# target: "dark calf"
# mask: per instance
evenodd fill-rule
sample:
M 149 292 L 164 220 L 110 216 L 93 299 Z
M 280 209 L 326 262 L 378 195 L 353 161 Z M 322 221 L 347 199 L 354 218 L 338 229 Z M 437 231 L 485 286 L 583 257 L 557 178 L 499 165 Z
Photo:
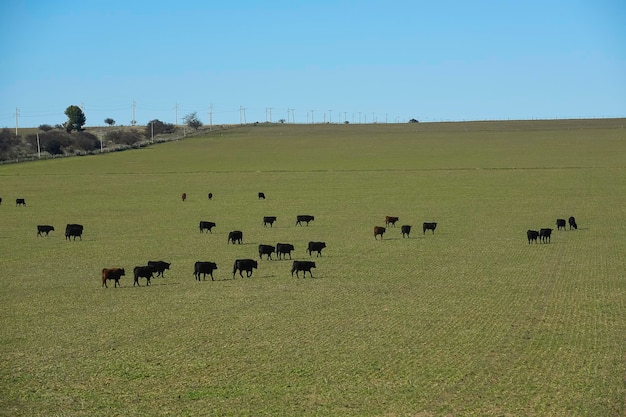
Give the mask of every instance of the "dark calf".
M 434 222 L 424 222 L 423 225 L 423 232 L 425 235 L 426 230 L 431 230 L 433 235 L 438 223 Z
M 49 233 L 49 232 L 55 230 L 53 226 L 47 225 L 38 225 L 37 228 L 37 236 L 42 236 L 44 232 L 47 237 Z

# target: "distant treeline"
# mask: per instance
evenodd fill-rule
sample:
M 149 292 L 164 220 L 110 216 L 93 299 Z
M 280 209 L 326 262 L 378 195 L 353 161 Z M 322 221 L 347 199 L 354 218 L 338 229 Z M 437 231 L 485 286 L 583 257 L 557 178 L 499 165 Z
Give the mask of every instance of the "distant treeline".
M 146 146 L 153 142 L 161 142 L 179 139 L 181 136 L 196 132 L 177 130 L 173 124 L 168 124 L 154 119 L 144 127 L 112 127 L 100 129 L 97 135 L 87 130 L 69 133 L 61 126 L 54 127 L 43 125 L 39 127 L 40 132 L 23 135 L 16 135 L 15 130 L 7 128 L 0 130 L 0 163 L 27 161 L 42 158 L 52 158 L 63 156 L 85 155 L 103 152 L 119 151 L 132 148 L 138 148 Z

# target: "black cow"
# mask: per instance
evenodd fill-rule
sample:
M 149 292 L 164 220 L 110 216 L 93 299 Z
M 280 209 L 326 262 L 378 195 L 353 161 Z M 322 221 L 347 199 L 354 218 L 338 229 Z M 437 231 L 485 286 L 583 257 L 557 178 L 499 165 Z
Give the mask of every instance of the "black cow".
M 256 260 L 250 259 L 238 259 L 234 262 L 233 271 L 233 278 L 235 278 L 235 274 L 238 270 L 240 275 L 243 278 L 242 272 L 245 270 L 247 274 L 247 278 L 251 276 L 254 269 L 258 268 L 258 264 Z
M 402 225 L 401 228 L 401 230 L 403 238 L 406 237 L 408 238 L 410 234 L 411 228 L 413 226 L 409 225 Z
M 139 282 L 139 278 L 146 278 L 147 280 L 146 285 L 149 286 L 151 278 L 153 278 L 153 273 L 155 272 L 155 268 L 152 266 L 146 265 L 144 266 L 136 266 L 133 271 L 134 273 L 134 279 L 133 286 L 140 286 Z
M 541 228 L 539 232 L 539 238 L 542 243 L 550 243 L 551 233 L 553 229 L 549 228 Z
M 2 202 L 2 199 L 0 196 L 0 206 Z
M 200 221 L 199 225 L 200 233 L 203 233 L 204 230 L 208 230 L 211 234 L 212 233 L 211 229 L 217 225 L 213 222 L 207 221 Z
M 308 247 L 307 252 L 308 252 L 310 256 L 312 256 L 312 252 L 318 252 L 317 257 L 321 256 L 321 253 L 322 249 L 326 247 L 326 246 L 325 242 L 314 242 L 312 241 L 308 243 Z
M 182 193 L 181 198 L 183 202 L 185 202 L 187 197 L 186 193 Z
M 214 270 L 218 269 L 217 264 L 213 262 L 203 262 L 197 261 L 194 266 L 194 276 L 196 280 L 200 281 L 200 274 L 202 274 L 205 281 L 207 273 L 211 278 L 212 281 L 214 281 L 213 272 Z
M 290 259 L 292 259 L 291 255 L 291 251 L 293 251 L 295 246 L 291 245 L 293 244 L 277 243 L 276 248 L 276 252 L 279 259 L 281 259 L 282 256 L 283 258 L 287 254 L 289 255 Z
M 577 229 L 577 225 L 576 221 L 574 217 L 569 217 L 568 222 L 569 220 L 570 231 L 573 227 L 576 231 Z
M 424 222 L 423 225 L 423 232 L 425 235 L 426 230 L 431 230 L 433 235 L 438 223 L 434 222 Z
M 259 254 L 261 260 L 263 255 L 267 255 L 268 259 L 272 259 L 272 255 L 275 251 L 275 247 L 271 245 L 260 244 L 258 248 Z
M 210 192 L 209 194 L 208 192 L 208 199 L 211 200 L 212 200 L 213 196 L 214 195 Z
M 125 276 L 125 272 L 124 268 L 103 268 L 102 271 L 102 286 L 108 287 L 106 281 L 109 280 L 115 280 L 114 287 L 120 286 L 119 281 L 121 276 Z
M 297 215 L 296 227 L 298 224 L 302 226 L 302 222 L 306 222 L 307 226 L 309 225 L 309 222 L 314 220 L 314 216 L 310 215 Z
M 265 199 L 265 194 L 263 192 L 259 192 L 258 195 L 258 199 Z
M 562 227 L 564 231 L 566 227 L 566 223 L 565 219 L 557 219 L 556 222 L 557 230 L 561 230 Z
M 230 231 L 228 237 L 228 242 L 230 242 L 233 244 L 237 243 L 242 244 L 242 241 L 243 235 L 242 231 Z
M 271 227 L 273 227 L 273 223 L 276 221 L 277 217 L 275 216 L 264 216 L 263 219 L 263 226 L 266 227 L 268 223 Z
M 535 230 L 528 230 L 527 233 L 528 242 L 530 245 L 531 241 L 534 241 L 536 243 L 539 236 L 539 232 Z
M 374 232 L 375 240 L 376 240 L 378 235 L 382 236 L 381 237 L 381 241 L 383 238 L 383 236 L 386 230 L 386 228 L 385 227 L 375 226 L 374 228 Z
M 55 230 L 53 226 L 47 225 L 38 225 L 37 228 L 37 236 L 42 236 L 42 235 L 44 232 L 47 237 L 49 233 L 49 232 Z
M 386 216 L 386 225 L 388 228 L 389 224 L 392 224 L 395 228 L 395 224 L 399 219 L 398 217 L 390 216 Z
M 304 276 L 302 277 L 306 277 L 306 272 L 309 272 L 311 278 L 312 278 L 312 274 L 311 269 L 316 267 L 315 262 L 309 261 L 297 261 L 297 260 L 293 262 L 291 273 L 291 274 L 293 278 L 293 273 L 296 272 L 296 277 L 300 278 L 299 277 L 298 273 L 299 271 L 303 271 Z
M 158 276 L 164 277 L 164 272 L 165 270 L 169 270 L 171 263 L 169 263 L 162 261 L 148 261 L 148 266 L 152 266 L 157 274 L 156 277 L 160 277 Z
M 75 240 L 77 236 L 78 237 L 82 240 L 82 234 L 84 229 L 83 225 L 77 224 L 67 224 L 65 234 L 66 240 L 70 240 L 71 236 Z
M 16 201 L 16 206 L 26 206 L 25 199 L 23 198 L 17 198 Z

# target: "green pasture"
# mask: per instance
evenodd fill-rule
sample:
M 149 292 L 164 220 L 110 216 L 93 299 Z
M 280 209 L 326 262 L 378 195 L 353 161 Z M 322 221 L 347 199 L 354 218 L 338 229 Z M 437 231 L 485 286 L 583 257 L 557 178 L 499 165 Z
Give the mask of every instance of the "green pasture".
M 550 121 L 361 125 L 264 125 L 230 128 L 197 137 L 124 152 L 0 166 L 0 416 L 623 416 L 625 411 L 626 339 L 626 132 L 623 119 Z M 261 260 L 251 278 L 232 277 L 235 258 L 258 258 L 258 244 L 294 243 L 294 259 L 311 259 L 305 250 L 308 241 L 327 242 L 311 278 L 291 277 L 291 260 Z M 133 288 L 132 268 L 153 259 L 173 263 L 163 277 Z M 572 216 L 577 218 L 579 230 L 554 231 L 551 244 L 527 244 L 526 229 L 556 228 L 555 220 Z M 125 267 L 120 288 L 101 288 L 100 271 L 106 267 Z M 194 261 L 216 261 L 215 281 L 194 281 Z M 389 227 L 382 241 L 373 239 L 373 226 L 384 226 L 385 215 L 399 216 L 397 227 Z M 67 222 L 85 225 L 83 240 L 65 241 L 64 229 Z M 37 224 L 51 224 L 57 229 L 47 237 L 36 237 Z M 243 230 L 243 245 L 227 244 L 230 230 Z M 308 227 L 294 226 L 298 213 L 316 216 Z M 200 219 L 217 223 L 212 234 L 199 234 Z M 427 221 L 438 222 L 437 232 L 424 235 L 420 226 Z M 400 224 L 413 225 L 410 239 L 401 238 Z M 274 227 L 263 228 L 262 217 L 278 216 Z M 15 198 L 25 198 L 27 207 L 15 207 Z

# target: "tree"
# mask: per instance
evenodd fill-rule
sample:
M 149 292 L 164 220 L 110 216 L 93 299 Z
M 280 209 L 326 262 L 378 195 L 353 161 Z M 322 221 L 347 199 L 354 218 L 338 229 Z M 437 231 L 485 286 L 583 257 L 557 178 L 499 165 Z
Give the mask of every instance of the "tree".
M 12 158 L 16 156 L 18 152 L 18 146 L 20 145 L 21 141 L 20 137 L 16 136 L 14 132 L 7 128 L 3 128 L 0 132 L 0 159 L 8 159 Z
M 183 118 L 184 123 L 188 126 L 196 130 L 203 125 L 201 121 L 199 119 L 196 112 L 194 112 L 187 115 Z
M 151 139 L 152 135 L 156 135 L 166 133 L 173 133 L 175 130 L 175 126 L 172 124 L 168 124 L 161 121 L 157 119 L 151 121 L 146 125 L 145 136 Z
M 53 129 L 53 127 L 51 125 L 47 124 L 43 124 L 38 127 L 41 131 L 47 132 Z
M 106 125 L 112 126 L 116 124 L 114 123 L 116 123 L 114 119 L 110 118 L 106 118 L 104 121 Z
M 72 105 L 65 110 L 65 114 L 68 118 L 65 124 L 65 128 L 68 133 L 70 133 L 74 130 L 81 131 L 86 121 L 85 115 L 80 107 Z

